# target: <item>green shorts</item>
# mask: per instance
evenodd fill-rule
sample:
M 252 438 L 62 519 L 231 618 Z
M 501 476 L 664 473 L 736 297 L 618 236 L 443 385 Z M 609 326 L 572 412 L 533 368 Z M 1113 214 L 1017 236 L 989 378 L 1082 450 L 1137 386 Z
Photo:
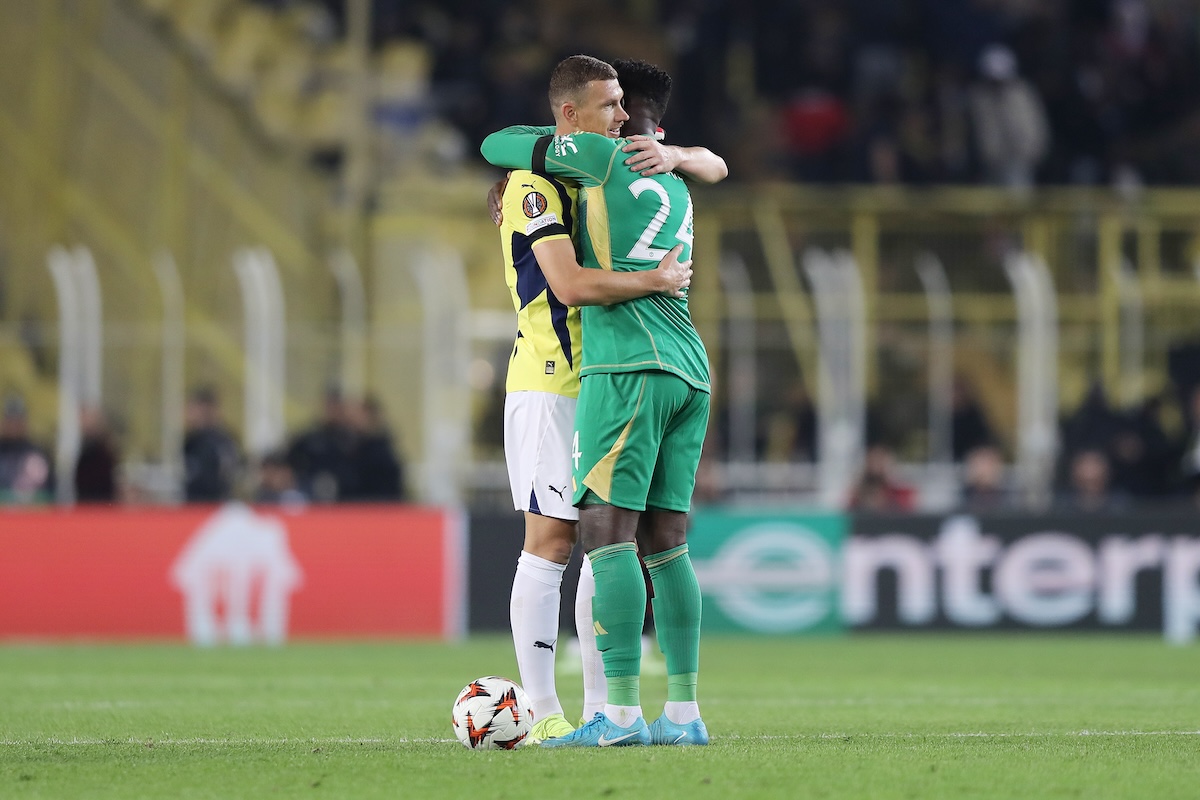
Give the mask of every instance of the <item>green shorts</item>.
M 587 375 L 583 377 L 576 415 L 572 453 L 574 504 L 579 505 L 597 501 L 623 508 L 642 511 L 649 507 L 681 512 L 689 511 L 709 416 L 710 394 L 694 388 L 674 374 L 657 371 Z

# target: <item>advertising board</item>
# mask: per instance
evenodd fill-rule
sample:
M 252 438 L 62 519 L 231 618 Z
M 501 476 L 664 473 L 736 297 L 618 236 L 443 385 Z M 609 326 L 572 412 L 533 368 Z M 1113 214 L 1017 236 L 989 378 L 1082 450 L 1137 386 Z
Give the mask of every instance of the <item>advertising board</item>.
M 292 511 L 234 503 L 219 507 L 191 506 L 169 509 L 133 508 L 8 511 L 0 515 L 0 638 L 126 637 L 187 637 L 200 644 L 280 643 L 290 636 L 395 636 L 454 637 L 465 631 L 465 531 L 460 516 L 442 509 L 384 505 L 316 507 Z
M 969 516 L 856 516 L 852 523 L 854 534 L 846 543 L 841 607 L 846 624 L 856 628 L 1077 629 L 1160 630 L 1171 641 L 1189 641 L 1195 634 L 1200 615 L 1200 520 L 1194 514 L 1160 514 L 1100 515 L 1070 514 Z

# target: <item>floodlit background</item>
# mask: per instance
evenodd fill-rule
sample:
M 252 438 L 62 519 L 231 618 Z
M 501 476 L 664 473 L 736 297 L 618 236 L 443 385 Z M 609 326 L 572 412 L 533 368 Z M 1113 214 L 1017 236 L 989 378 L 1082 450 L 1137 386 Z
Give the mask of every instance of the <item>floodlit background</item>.
M 942 511 L 973 502 L 1023 509 L 1191 503 L 1200 410 L 1200 228 L 1196 222 L 1200 93 L 1196 5 L 1181 0 L 774 3 L 629 2 L 600 10 L 587 3 L 180 0 L 63 0 L 0 5 L 0 147 L 7 167 L 0 188 L 0 381 L 9 431 L 25 426 L 53 469 L 41 484 L 36 464 L 0 469 L 0 483 L 14 501 L 71 503 L 76 497 L 163 504 L 186 498 L 181 461 L 191 393 L 207 396 L 237 451 L 218 494 L 252 497 L 264 487 L 263 461 L 287 452 L 300 490 L 318 500 L 388 497 L 505 506 L 499 412 L 513 321 L 483 195 L 498 174 L 477 157 L 480 137 L 504 124 L 549 122 L 543 89 L 552 64 L 571 52 L 651 59 L 676 75 L 667 138 L 723 153 L 732 173 L 721 187 L 697 190 L 697 269 L 692 304 L 716 371 L 714 414 L 701 481 L 702 499 L 739 504 L 772 501 Z M 347 440 L 381 433 L 396 455 L 385 487 L 356 488 L 350 472 L 323 482 L 291 445 L 322 418 L 337 424 Z

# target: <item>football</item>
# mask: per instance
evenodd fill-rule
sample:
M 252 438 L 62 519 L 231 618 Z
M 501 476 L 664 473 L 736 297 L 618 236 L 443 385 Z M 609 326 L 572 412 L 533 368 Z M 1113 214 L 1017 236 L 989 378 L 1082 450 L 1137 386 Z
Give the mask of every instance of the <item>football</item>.
M 499 749 L 514 749 L 523 745 L 534 723 L 530 701 L 523 689 L 515 682 L 499 676 L 487 676 L 471 681 L 458 695 L 452 708 L 452 725 L 458 740 L 467 748 L 476 750 Z

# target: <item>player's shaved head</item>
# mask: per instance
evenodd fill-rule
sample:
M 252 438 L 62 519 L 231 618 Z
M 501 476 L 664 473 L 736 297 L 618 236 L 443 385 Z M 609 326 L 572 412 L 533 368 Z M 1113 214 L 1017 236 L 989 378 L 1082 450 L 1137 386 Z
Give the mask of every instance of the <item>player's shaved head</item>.
M 672 78 L 667 72 L 645 61 L 618 59 L 612 63 L 618 79 L 625 94 L 626 101 L 637 100 L 645 104 L 647 110 L 656 123 L 661 121 L 666 112 L 670 97 L 672 85 Z
M 601 81 L 616 80 L 618 76 L 615 69 L 608 63 L 587 55 L 573 55 L 559 62 L 551 73 L 548 92 L 551 108 L 557 110 L 564 102 L 578 102 L 589 83 L 593 81 Z

